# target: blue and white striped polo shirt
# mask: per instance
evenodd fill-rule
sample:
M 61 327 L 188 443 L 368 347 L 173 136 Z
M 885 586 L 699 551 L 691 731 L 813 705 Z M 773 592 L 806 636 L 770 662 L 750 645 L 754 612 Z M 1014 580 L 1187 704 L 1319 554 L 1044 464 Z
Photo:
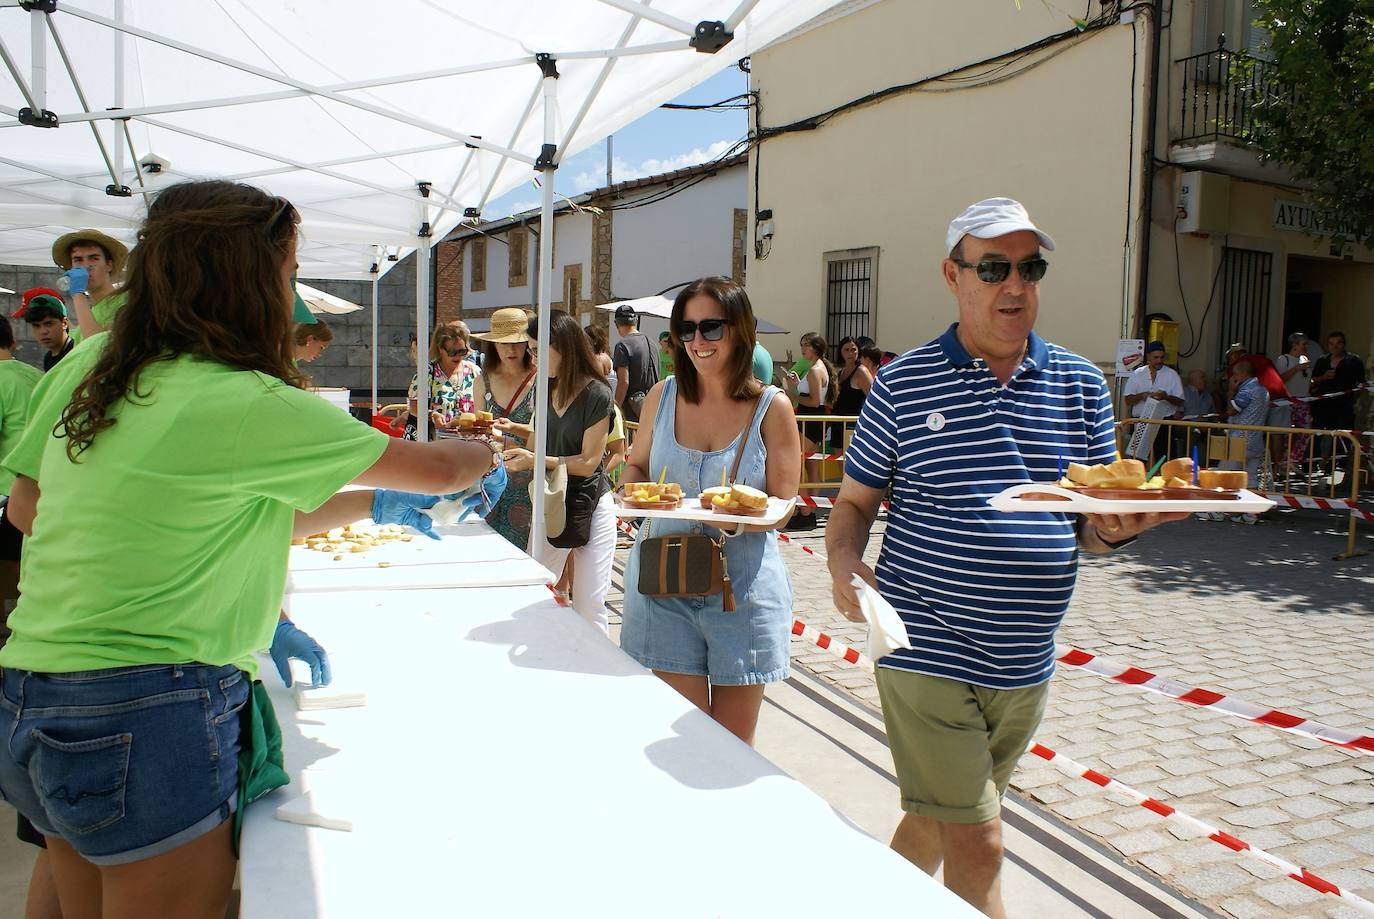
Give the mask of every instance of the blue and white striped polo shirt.
M 1076 579 L 1077 550 L 1073 519 L 1064 513 L 1001 513 L 987 506 L 988 499 L 1012 484 L 1055 481 L 1060 462 L 1103 463 L 1116 459 L 1113 412 L 1105 378 L 1094 364 L 1031 333 L 1025 360 L 1004 387 L 981 359 L 972 358 L 956 338 L 957 322 L 935 341 L 907 353 L 880 370 L 846 453 L 846 475 L 867 486 L 894 490 L 887 528 L 876 571 L 881 591 L 901 615 L 915 650 L 898 650 L 879 664 L 1003 690 L 1047 681 L 1054 669 L 1054 634 L 1068 606 Z

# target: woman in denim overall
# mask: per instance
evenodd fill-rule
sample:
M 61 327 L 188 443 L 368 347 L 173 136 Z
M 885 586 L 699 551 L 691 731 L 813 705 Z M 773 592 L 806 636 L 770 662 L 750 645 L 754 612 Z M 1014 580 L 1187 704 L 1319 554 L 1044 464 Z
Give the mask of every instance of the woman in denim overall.
M 675 299 L 669 325 L 674 337 L 676 376 L 656 384 L 646 399 L 643 425 L 634 441 L 623 481 L 656 481 L 666 466 L 666 481 L 680 483 L 687 501 L 694 501 L 703 489 L 719 485 L 734 465 L 737 450 L 743 451 L 735 484 L 746 484 L 780 498 L 795 497 L 800 479 L 800 443 L 790 402 L 778 388 L 760 385 L 751 375 L 756 323 L 744 288 L 725 278 L 705 278 L 687 286 Z M 722 594 L 699 597 L 646 596 L 638 591 L 642 526 L 626 569 L 621 648 L 746 742 L 752 743 L 765 684 L 786 678 L 793 595 L 773 529 L 746 527 L 725 539 L 724 550 L 736 609 L 725 612 Z M 721 531 L 704 523 L 654 519 L 649 536 L 698 533 L 719 537 Z

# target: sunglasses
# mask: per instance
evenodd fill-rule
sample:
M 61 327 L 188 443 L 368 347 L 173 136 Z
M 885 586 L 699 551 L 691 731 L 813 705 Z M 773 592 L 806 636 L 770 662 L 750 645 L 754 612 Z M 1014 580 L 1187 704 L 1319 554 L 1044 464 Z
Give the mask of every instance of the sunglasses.
M 987 259 L 981 260 L 975 264 L 959 259 L 952 259 L 961 268 L 972 268 L 981 282 L 994 284 L 1003 282 L 1009 277 L 1012 266 L 1011 262 L 1007 260 Z M 1042 257 L 1034 257 L 1015 264 L 1022 280 L 1027 283 L 1034 283 L 1040 281 L 1046 273 L 1049 263 Z
M 677 327 L 677 337 L 684 344 L 694 340 L 698 330 L 705 341 L 718 341 L 723 337 L 727 322 L 722 319 L 708 319 L 700 322 L 680 321 Z
M 294 206 L 286 198 L 274 197 L 275 207 L 266 225 L 267 230 L 269 234 L 275 229 L 284 215 L 288 215 L 293 226 L 300 223 L 300 216 Z
M 456 350 L 446 350 L 447 355 L 451 358 L 457 358 L 466 356 L 470 350 L 466 348 Z

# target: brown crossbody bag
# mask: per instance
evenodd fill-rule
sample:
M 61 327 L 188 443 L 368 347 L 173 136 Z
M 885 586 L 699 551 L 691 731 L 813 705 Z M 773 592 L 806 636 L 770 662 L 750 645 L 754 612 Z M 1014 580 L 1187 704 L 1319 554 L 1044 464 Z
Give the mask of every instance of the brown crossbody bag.
M 644 596 L 663 597 L 701 597 L 722 593 L 723 611 L 734 612 L 735 605 L 724 547 L 725 535 L 716 540 L 703 534 L 682 534 L 660 537 L 650 537 L 652 518 L 644 518 L 644 537 L 640 543 L 638 591 Z M 734 482 L 742 459 L 743 451 L 758 403 L 737 440 L 736 454 L 729 481 Z

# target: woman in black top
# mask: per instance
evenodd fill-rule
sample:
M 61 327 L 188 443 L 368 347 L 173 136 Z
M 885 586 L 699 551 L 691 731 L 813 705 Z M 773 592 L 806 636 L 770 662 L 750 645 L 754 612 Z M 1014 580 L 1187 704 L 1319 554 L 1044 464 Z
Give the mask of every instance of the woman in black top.
M 534 429 L 544 428 L 547 470 L 565 464 L 568 475 L 565 532 L 551 542 L 547 536 L 529 549 L 532 556 L 551 572 L 562 572 L 571 552 L 577 574 L 573 584 L 573 608 L 604 631 L 608 627 L 605 599 L 609 586 L 616 536 L 614 510 L 602 464 L 609 427 L 611 393 L 594 357 L 590 342 L 577 321 L 564 311 L 554 310 L 551 317 L 548 362 L 550 381 L 549 418 L 534 418 Z M 535 456 L 530 449 L 516 447 L 505 451 L 508 473 L 532 469 Z M 537 502 L 533 513 L 544 512 Z
M 833 414 L 841 416 L 858 416 L 873 382 L 873 374 L 860 362 L 860 345 L 854 338 L 846 336 L 840 343 L 840 352 L 843 364 L 838 373 L 838 382 L 839 392 L 832 410 Z

